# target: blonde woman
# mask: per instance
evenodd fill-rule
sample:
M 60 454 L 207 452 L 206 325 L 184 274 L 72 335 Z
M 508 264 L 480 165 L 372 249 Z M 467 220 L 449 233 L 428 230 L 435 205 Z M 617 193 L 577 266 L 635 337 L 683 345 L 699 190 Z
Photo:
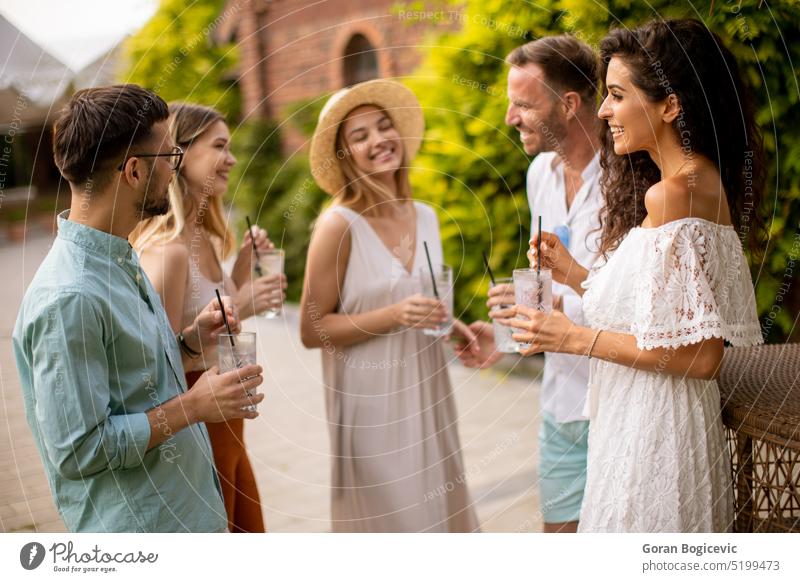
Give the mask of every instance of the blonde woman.
M 437 216 L 429 206 L 413 200 L 406 168 L 420 146 L 425 121 L 414 93 L 394 81 L 374 80 L 343 90 L 332 96 L 321 113 L 310 150 L 311 171 L 319 185 L 334 198 L 332 207 L 317 220 L 309 250 L 302 302 L 301 336 L 305 347 L 322 348 L 326 404 L 332 444 L 332 522 L 334 531 L 383 532 L 471 532 L 479 528 L 467 489 L 457 428 L 457 417 L 441 341 L 424 334 L 423 328 L 436 326 L 446 317 L 441 303 L 420 295 L 417 271 L 427 264 L 423 243 L 427 242 L 434 265 L 443 261 Z M 457 321 L 458 332 L 473 337 L 467 328 Z
M 230 150 L 230 132 L 222 115 L 214 109 L 189 103 L 172 103 L 169 107 L 169 128 L 172 138 L 185 152 L 181 167 L 170 188 L 170 209 L 167 214 L 142 221 L 129 238 L 140 255 L 140 262 L 161 298 L 173 329 L 177 331 L 215 296 L 215 288 L 232 297 L 241 320 L 282 302 L 285 279 L 273 275 L 252 280 L 252 237 L 246 232 L 230 275 L 224 272 L 221 261 L 234 252 L 234 237 L 226 224 L 222 199 L 227 189 L 229 172 L 236 161 Z M 243 420 L 220 423 L 207 423 L 217 470 L 221 482 L 230 532 L 264 532 L 264 527 L 258 491 L 243 441 Z M 260 251 L 273 247 L 264 231 L 254 226 L 252 235 Z M 211 368 L 216 361 L 216 354 L 205 352 L 198 367 Z M 190 383 L 199 372 L 188 372 Z

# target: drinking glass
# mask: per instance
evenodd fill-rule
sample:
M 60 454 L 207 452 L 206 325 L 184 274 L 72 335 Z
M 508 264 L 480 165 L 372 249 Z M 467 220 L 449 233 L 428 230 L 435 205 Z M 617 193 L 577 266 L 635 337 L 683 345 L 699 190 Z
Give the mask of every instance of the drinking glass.
M 257 363 L 256 337 L 256 333 L 252 332 L 242 332 L 236 335 L 230 334 L 220 334 L 218 337 L 218 362 L 219 372 L 223 373 Z M 256 411 L 257 407 L 255 404 L 243 407 L 243 410 L 247 410 L 252 412 Z M 247 392 L 248 396 L 253 397 L 258 392 L 255 388 Z
M 452 316 L 453 310 L 453 275 L 452 268 L 444 264 L 439 265 L 434 265 L 433 273 L 435 282 L 435 291 L 432 279 L 430 269 L 425 267 L 419 269 L 419 277 L 422 289 L 422 294 L 431 298 L 438 298 L 443 304 L 446 310 L 447 320 L 434 328 L 423 328 L 423 333 L 428 336 L 439 337 L 448 335 L 452 329 L 453 325 L 453 320 Z
M 519 348 L 519 343 L 512 339 L 512 335 L 516 330 L 515 328 L 505 325 L 493 319 L 493 325 L 495 342 L 497 351 L 503 353 L 517 353 Z M 490 286 L 494 287 L 501 285 L 511 284 L 514 280 L 508 276 L 504 278 L 498 278 Z M 512 305 L 495 305 L 491 311 L 496 311 L 512 307 Z
M 548 269 L 543 269 L 539 270 L 531 268 L 524 269 L 515 269 L 513 272 L 513 280 L 515 291 L 515 300 L 518 305 L 522 305 L 534 308 L 549 314 L 552 310 L 552 272 Z M 516 315 L 520 319 L 529 319 L 524 315 Z
M 254 275 L 259 277 L 280 274 L 284 273 L 284 259 L 285 255 L 283 249 L 272 249 L 265 252 L 260 252 L 258 261 L 254 261 Z M 268 319 L 279 317 L 282 313 L 282 305 L 278 303 L 269 307 L 260 315 Z M 256 263 L 260 269 L 260 274 L 255 267 Z

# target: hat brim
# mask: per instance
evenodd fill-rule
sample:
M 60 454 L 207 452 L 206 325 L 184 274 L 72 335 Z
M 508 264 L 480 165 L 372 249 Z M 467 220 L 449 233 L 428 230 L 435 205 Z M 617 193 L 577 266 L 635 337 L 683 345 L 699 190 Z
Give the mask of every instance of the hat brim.
M 363 105 L 375 105 L 388 113 L 403 142 L 407 161 L 412 160 L 419 150 L 424 132 L 424 117 L 420 103 L 412 91 L 396 81 L 377 79 L 355 85 L 334 95 L 335 102 L 329 102 L 323 109 L 312 139 L 310 149 L 310 163 L 312 175 L 319 186 L 327 193 L 334 196 L 342 192 L 345 187 L 345 179 L 339 164 L 345 153 L 336 151 L 336 138 L 340 124 L 353 109 Z

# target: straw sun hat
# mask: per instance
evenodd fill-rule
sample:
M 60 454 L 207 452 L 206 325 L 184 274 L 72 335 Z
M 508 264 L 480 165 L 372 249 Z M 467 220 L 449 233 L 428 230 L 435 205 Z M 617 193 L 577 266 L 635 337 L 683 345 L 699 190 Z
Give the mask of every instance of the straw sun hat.
M 424 130 L 424 118 L 420 104 L 413 92 L 396 81 L 379 79 L 365 82 L 341 90 L 332 95 L 323 108 L 310 145 L 310 163 L 312 175 L 320 187 L 329 194 L 336 195 L 342 191 L 345 186 L 345 179 L 340 168 L 340 161 L 345 153 L 336 151 L 336 139 L 339 126 L 346 116 L 357 107 L 364 105 L 375 105 L 388 113 L 404 145 L 407 162 L 414 158 L 420 147 Z

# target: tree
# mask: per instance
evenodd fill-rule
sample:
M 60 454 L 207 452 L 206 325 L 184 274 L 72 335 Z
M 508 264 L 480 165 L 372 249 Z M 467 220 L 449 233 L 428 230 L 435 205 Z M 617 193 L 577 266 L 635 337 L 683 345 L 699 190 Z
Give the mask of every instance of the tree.
M 229 193 L 229 198 L 241 214 L 239 232 L 245 232 L 244 215 L 249 215 L 253 221 L 266 228 L 272 241 L 285 252 L 285 271 L 288 283 L 287 299 L 296 301 L 300 298 L 306 258 L 313 222 L 330 197 L 317 186 L 310 172 L 307 155 L 297 154 L 286 159 L 281 152 L 281 138 L 276 121 L 254 120 L 239 127 L 231 137 L 238 162 L 231 175 L 231 183 L 236 185 Z
M 219 110 L 230 120 L 238 119 L 240 108 L 240 97 L 238 87 L 231 75 L 237 60 L 237 50 L 233 45 L 218 46 L 213 44 L 211 38 L 218 25 L 228 15 L 224 12 L 225 0 L 199 0 L 187 3 L 181 0 L 162 0 L 157 11 L 144 27 L 125 42 L 125 54 L 129 67 L 122 77 L 122 81 L 136 83 L 154 91 L 167 101 L 178 100 L 194 102 L 214 107 Z

